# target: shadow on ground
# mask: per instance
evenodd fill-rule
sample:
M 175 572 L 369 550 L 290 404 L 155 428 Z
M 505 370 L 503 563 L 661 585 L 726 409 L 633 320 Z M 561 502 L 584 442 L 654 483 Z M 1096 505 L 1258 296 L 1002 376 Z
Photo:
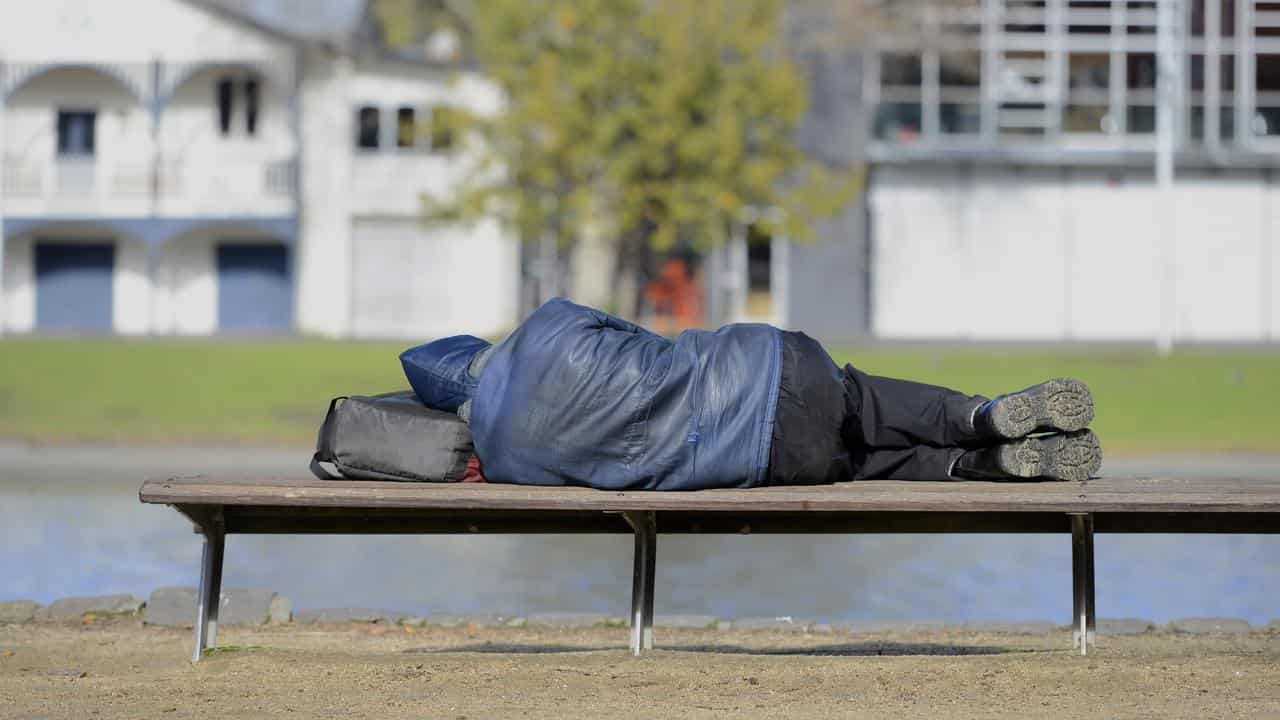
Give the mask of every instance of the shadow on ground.
M 757 647 L 729 644 L 705 644 L 664 646 L 658 649 L 662 651 L 685 653 L 707 653 L 775 656 L 960 656 L 1040 653 L 1049 651 L 1028 648 L 930 643 L 862 642 L 806 646 L 784 647 Z M 496 643 L 487 642 L 446 648 L 413 648 L 402 651 L 409 654 L 441 654 L 460 653 L 533 654 L 576 653 L 625 650 L 624 646 L 617 645 L 585 646 L 579 645 Z

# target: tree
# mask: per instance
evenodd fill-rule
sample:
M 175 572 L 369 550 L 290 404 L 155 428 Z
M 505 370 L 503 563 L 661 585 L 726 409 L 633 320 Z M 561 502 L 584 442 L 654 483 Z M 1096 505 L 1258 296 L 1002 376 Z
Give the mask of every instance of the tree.
M 807 86 L 787 53 L 783 0 L 487 0 L 476 2 L 433 0 L 385 0 L 380 16 L 386 25 L 403 27 L 428 15 L 441 22 L 457 23 L 479 68 L 505 91 L 503 110 L 489 117 L 464 116 L 461 129 L 477 138 L 478 160 L 453 197 L 426 201 L 428 215 L 439 220 L 499 215 L 529 240 L 550 237 L 558 248 L 571 248 L 587 231 L 603 229 L 616 239 L 616 281 L 642 271 L 649 249 L 666 250 L 678 243 L 704 249 L 724 241 L 749 210 L 774 207 L 777 211 L 757 215 L 764 231 L 807 239 L 812 222 L 845 206 L 860 187 L 861 174 L 850 168 L 829 168 L 804 155 L 795 142 L 796 129 L 806 110 Z M 616 305 L 627 309 L 629 298 L 618 296 Z

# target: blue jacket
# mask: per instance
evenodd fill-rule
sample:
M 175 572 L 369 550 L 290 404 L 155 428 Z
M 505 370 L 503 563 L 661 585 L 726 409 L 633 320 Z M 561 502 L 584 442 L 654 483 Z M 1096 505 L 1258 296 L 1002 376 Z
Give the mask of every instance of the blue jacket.
M 405 351 L 400 357 L 412 387 L 427 405 L 452 412 L 469 399 L 471 434 L 487 480 L 498 482 L 543 485 L 580 485 L 606 489 L 688 490 L 716 487 L 752 487 L 766 485 L 780 374 L 781 334 L 775 327 L 756 324 L 729 325 L 717 331 L 689 330 L 673 341 L 603 312 L 556 298 L 543 305 L 486 356 L 477 377 L 471 370 L 472 360 L 491 345 L 470 335 L 446 338 Z

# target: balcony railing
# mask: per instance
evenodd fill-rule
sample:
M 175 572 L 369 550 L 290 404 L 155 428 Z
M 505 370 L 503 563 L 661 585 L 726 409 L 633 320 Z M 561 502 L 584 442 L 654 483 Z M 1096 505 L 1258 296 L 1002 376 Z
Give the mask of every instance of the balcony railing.
M 159 210 L 163 214 L 278 214 L 282 208 L 290 207 L 297 188 L 296 162 L 291 158 L 271 160 L 236 160 L 214 163 L 164 159 L 157 163 L 106 163 L 95 157 L 63 157 L 41 162 L 9 156 L 4 158 L 0 177 L 7 212 L 18 214 L 71 213 L 100 214 L 135 214 L 141 210 Z

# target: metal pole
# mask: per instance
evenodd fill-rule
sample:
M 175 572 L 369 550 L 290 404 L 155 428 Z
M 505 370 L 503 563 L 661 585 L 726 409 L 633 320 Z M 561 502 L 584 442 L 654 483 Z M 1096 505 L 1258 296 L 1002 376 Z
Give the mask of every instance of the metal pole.
M 1157 192 L 1157 214 L 1161 229 L 1159 269 L 1160 285 L 1160 321 L 1156 343 L 1158 352 L 1165 356 L 1173 350 L 1176 314 L 1175 261 L 1176 243 L 1174 213 L 1176 208 L 1174 194 L 1174 154 L 1176 138 L 1175 117 L 1178 90 L 1181 86 L 1181 67 L 1176 46 L 1175 24 L 1180 0 L 1157 0 L 1157 143 L 1155 165 Z
M 1205 39 L 1205 52 L 1203 57 L 1204 87 L 1205 92 L 1203 108 L 1203 139 L 1211 155 L 1216 156 L 1221 152 L 1221 36 L 1221 3 L 1216 0 L 1205 3 L 1204 35 Z
M 645 548 L 642 534 L 637 528 L 634 537 L 633 562 L 633 578 L 630 620 L 630 646 L 633 656 L 639 656 L 643 648 L 643 602 L 644 588 L 643 555 Z
M 1237 147 L 1245 148 L 1253 143 L 1252 127 L 1255 83 L 1256 79 L 1253 72 L 1254 35 L 1253 18 L 1253 0 L 1235 0 L 1235 31 L 1233 39 L 1233 49 L 1235 63 L 1234 104 L 1233 102 L 1235 127 L 1234 141 Z
M 654 646 L 653 624 L 654 620 L 654 605 L 656 562 L 656 526 L 654 513 L 646 513 L 646 531 L 644 535 L 645 548 L 644 557 L 645 562 L 644 573 L 644 591 L 641 617 L 642 621 L 641 646 L 642 650 L 651 650 Z
M 921 58 L 922 83 L 921 88 L 921 101 L 922 135 L 926 144 L 931 145 L 938 143 L 940 130 L 940 48 L 941 43 L 936 8 L 929 6 L 924 9 L 924 47 Z
M 197 615 L 194 630 L 194 642 L 192 662 L 199 662 L 204 648 L 216 646 L 216 632 L 219 604 L 225 536 L 219 523 L 212 522 L 200 529 L 204 537 L 200 583 L 196 600 Z
M 622 516 L 634 530 L 633 583 L 632 589 L 630 646 L 633 656 L 639 656 L 644 649 L 653 649 L 654 584 L 656 564 L 656 517 L 654 512 L 626 512 Z
M 4 165 L 7 146 L 5 127 L 7 88 L 7 84 L 0 82 L 0 337 L 4 334 L 6 326 L 7 308 L 4 296 L 4 283 L 3 285 L 5 248 L 7 240 L 4 229 L 4 215 L 5 211 L 4 190 L 6 171 Z M 0 61 L 0 80 L 5 76 L 5 68 L 4 63 Z
M 1079 647 L 1081 655 L 1087 655 L 1088 644 L 1096 638 L 1096 618 L 1093 551 L 1093 520 L 1091 515 L 1086 513 L 1069 514 L 1072 532 L 1073 596 L 1073 647 Z

